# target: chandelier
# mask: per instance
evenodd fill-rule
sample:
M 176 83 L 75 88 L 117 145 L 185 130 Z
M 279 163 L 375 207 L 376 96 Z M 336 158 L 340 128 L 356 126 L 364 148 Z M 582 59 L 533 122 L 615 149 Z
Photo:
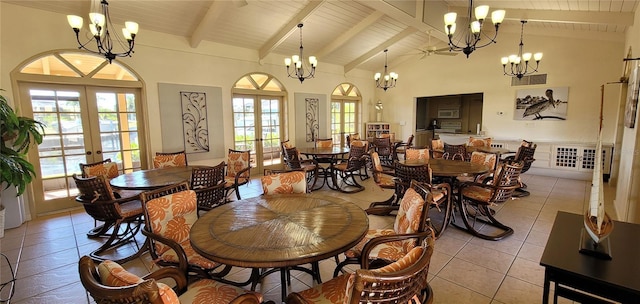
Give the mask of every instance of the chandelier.
M 109 27 L 114 28 L 109 14 L 108 2 L 105 0 L 100 0 L 101 13 L 89 13 L 89 19 L 91 22 L 89 29 L 93 37 L 83 44 L 80 40 L 79 34 L 83 24 L 83 18 L 75 15 L 67 15 L 68 22 L 74 31 L 79 45 L 78 49 L 83 49 L 93 53 L 103 55 L 110 63 L 117 57 L 130 57 L 133 52 L 135 37 L 138 31 L 138 23 L 129 21 L 125 22 L 125 28 L 121 29 L 126 44 L 117 32 L 113 33 L 109 32 Z M 94 39 L 97 46 L 97 50 L 91 50 L 86 46 Z M 119 53 L 113 51 L 115 44 L 118 44 L 123 51 Z
M 537 53 L 533 54 L 533 58 L 535 61 L 535 69 L 530 62 L 532 57 L 532 53 L 523 53 L 523 38 L 524 24 L 528 22 L 525 20 L 521 20 L 522 25 L 520 41 L 518 53 L 517 55 L 511 55 L 507 57 L 502 57 L 501 62 L 503 66 L 504 75 L 511 76 L 515 76 L 520 80 L 524 75 L 537 72 L 540 60 L 542 59 L 543 55 L 542 53 Z M 510 63 L 510 70 L 507 69 L 507 64 Z
M 469 1 L 468 15 L 469 27 L 456 39 L 452 39 L 456 30 L 456 21 L 457 15 L 455 12 L 451 12 L 444 15 L 445 31 L 448 37 L 450 51 L 461 51 L 468 57 L 475 50 L 489 45 L 496 42 L 499 26 L 504 19 L 505 14 L 505 10 L 496 10 L 492 12 L 491 17 L 493 23 L 495 27 L 495 34 L 491 37 L 482 32 L 482 25 L 489 12 L 489 6 L 485 5 L 482 5 L 475 8 L 475 13 L 476 21 L 471 22 L 472 18 L 473 4 L 473 0 Z M 489 39 L 486 43 L 477 44 L 481 41 L 482 36 L 483 36 Z
M 294 55 L 290 58 L 285 58 L 285 62 L 287 73 L 289 77 L 299 79 L 301 83 L 308 78 L 314 78 L 316 66 L 317 66 L 317 60 L 315 56 L 309 56 L 308 61 L 308 65 L 303 62 L 302 30 L 303 24 L 301 23 L 296 26 L 300 29 L 300 42 L 299 55 Z M 309 73 L 305 75 L 305 70 Z M 293 62 L 293 68 L 291 65 Z
M 374 75 L 374 79 L 376 82 L 376 87 L 381 88 L 385 91 L 389 88 L 392 88 L 396 86 L 396 82 L 398 78 L 398 74 L 394 72 L 387 73 L 388 66 L 387 63 L 387 54 L 388 50 L 386 49 L 384 50 L 385 54 L 384 77 L 380 77 L 383 76 L 379 72 Z

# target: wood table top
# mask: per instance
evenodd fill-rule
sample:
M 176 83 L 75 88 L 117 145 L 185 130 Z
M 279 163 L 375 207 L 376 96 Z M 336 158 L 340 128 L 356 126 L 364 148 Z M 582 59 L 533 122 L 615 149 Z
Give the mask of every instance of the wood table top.
M 120 189 L 137 190 L 151 190 L 170 185 L 184 181 L 189 181 L 191 177 L 192 169 L 204 166 L 184 166 L 180 167 L 168 167 L 155 169 L 136 171 L 130 173 L 124 174 L 110 180 L 110 183 L 112 187 Z
M 488 167 L 484 165 L 472 163 L 464 161 L 441 159 L 430 159 L 426 162 L 423 160 L 402 160 L 398 162 L 408 166 L 421 166 L 428 163 L 432 170 L 434 176 L 447 177 L 454 177 L 463 174 L 469 174 L 473 175 L 480 174 L 490 171 Z
M 299 148 L 299 152 L 302 154 L 307 155 L 338 155 L 345 154 L 349 153 L 349 148 L 345 147 L 337 147 L 335 146 L 330 148 L 318 147 L 313 147 Z
M 256 197 L 233 202 L 216 208 L 201 216 L 192 227 L 190 231 L 190 238 L 193 249 L 208 259 L 228 265 L 253 268 L 277 268 L 298 265 L 330 258 L 356 245 L 367 233 L 369 225 L 366 213 L 356 205 L 336 197 L 313 194 L 289 194 Z

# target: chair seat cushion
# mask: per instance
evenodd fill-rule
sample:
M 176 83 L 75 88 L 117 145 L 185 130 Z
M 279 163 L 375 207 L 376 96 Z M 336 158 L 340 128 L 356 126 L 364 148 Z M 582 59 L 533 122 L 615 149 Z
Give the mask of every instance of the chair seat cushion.
M 141 201 L 137 200 L 127 202 L 119 204 L 122 215 L 126 218 L 127 217 L 132 217 L 143 214 L 143 210 Z
M 347 296 L 346 291 L 349 280 L 353 280 L 353 276 L 349 274 L 345 274 L 336 277 L 330 280 L 306 290 L 297 293 L 309 303 L 314 303 L 318 304 L 323 303 L 347 303 L 346 298 Z
M 202 279 L 188 286 L 187 291 L 179 296 L 180 303 L 197 303 L 220 304 L 225 304 L 229 303 L 238 296 L 249 293 L 256 295 L 262 303 L 263 299 L 262 294 L 222 283 L 209 279 Z
M 225 188 L 230 188 L 235 187 L 235 177 L 225 176 Z M 242 185 L 247 183 L 249 180 L 249 178 L 241 177 L 239 177 L 238 180 L 238 185 Z
M 473 185 L 471 186 L 467 186 L 462 189 L 462 194 L 464 197 L 472 200 L 478 202 L 489 204 L 493 191 L 491 188 L 486 188 L 478 186 Z
M 126 270 L 119 264 L 110 260 L 106 260 L 99 264 L 98 271 L 102 284 L 113 287 L 122 287 L 139 284 L 145 281 L 138 276 Z M 159 282 L 157 283 L 160 295 L 164 303 L 169 304 L 180 303 L 178 297 L 172 288 L 165 284 Z
M 383 174 L 382 173 L 379 177 L 379 182 L 377 182 L 378 185 L 383 188 L 395 188 L 395 186 L 394 177 L 389 175 Z
M 188 265 L 194 265 L 200 267 L 204 269 L 212 269 L 216 267 L 221 264 L 212 261 L 206 258 L 195 252 L 191 245 L 188 239 L 180 244 L 184 251 L 187 257 Z M 160 254 L 159 259 L 166 262 L 177 263 L 180 261 L 174 250 L 170 249 Z
M 415 246 L 415 242 L 393 241 L 377 245 L 370 253 L 369 259 L 381 259 L 389 261 L 395 261 L 401 258 L 410 250 Z M 377 229 L 373 230 L 369 230 L 364 238 L 355 246 L 344 253 L 347 258 L 355 258 L 360 257 L 365 244 L 374 237 L 385 235 L 396 235 L 397 233 L 392 229 Z

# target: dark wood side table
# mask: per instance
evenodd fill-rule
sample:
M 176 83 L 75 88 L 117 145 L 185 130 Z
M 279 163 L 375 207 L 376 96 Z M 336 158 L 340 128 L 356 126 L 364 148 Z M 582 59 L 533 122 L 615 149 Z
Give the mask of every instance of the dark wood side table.
M 623 303 L 640 303 L 640 225 L 615 221 L 613 233 L 609 236 L 612 260 L 604 260 L 578 253 L 582 227 L 584 227 L 582 215 L 559 211 L 557 215 L 543 254 L 540 263 L 545 269 L 543 296 L 543 304 L 549 303 L 550 283 L 554 281 L 554 303 L 557 303 L 557 297 L 559 296 L 584 303 L 610 303 L 591 296 L 596 295 Z

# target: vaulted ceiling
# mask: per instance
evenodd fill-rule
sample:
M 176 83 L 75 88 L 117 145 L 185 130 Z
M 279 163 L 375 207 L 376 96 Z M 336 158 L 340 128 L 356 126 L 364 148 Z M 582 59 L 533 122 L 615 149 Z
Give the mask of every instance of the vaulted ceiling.
M 469 0 L 420 0 L 416 1 L 396 0 L 326 0 L 322 1 L 272 0 L 109 0 L 109 8 L 113 23 L 117 25 L 129 20 L 139 22 L 140 29 L 136 43 L 144 43 L 144 32 L 150 30 L 184 37 L 190 46 L 195 48 L 204 41 L 209 41 L 252 49 L 258 52 L 258 62 L 271 53 L 288 55 L 297 54 L 300 44 L 300 36 L 297 24 L 304 23 L 302 31 L 305 56 L 315 55 L 320 63 L 330 63 L 344 66 L 345 72 L 358 68 L 369 70 L 379 70 L 384 63 L 384 50 L 389 48 L 389 62 L 410 55 L 416 58 L 426 54 L 422 52 L 430 45 L 439 49 L 447 47 L 444 31 L 443 15 L 450 11 L 458 12 L 459 25 L 467 14 Z M 622 41 L 627 28 L 633 24 L 634 13 L 640 0 L 510 0 L 496 1 L 474 1 L 474 6 L 486 4 L 492 9 L 506 9 L 506 16 L 499 32 L 520 32 L 520 20 L 528 20 L 525 33 L 564 37 L 588 37 L 594 39 Z M 87 16 L 90 10 L 98 5 L 96 0 L 0 0 L 4 2 L 65 14 Z M 492 28 L 491 22 L 487 20 L 486 27 Z

